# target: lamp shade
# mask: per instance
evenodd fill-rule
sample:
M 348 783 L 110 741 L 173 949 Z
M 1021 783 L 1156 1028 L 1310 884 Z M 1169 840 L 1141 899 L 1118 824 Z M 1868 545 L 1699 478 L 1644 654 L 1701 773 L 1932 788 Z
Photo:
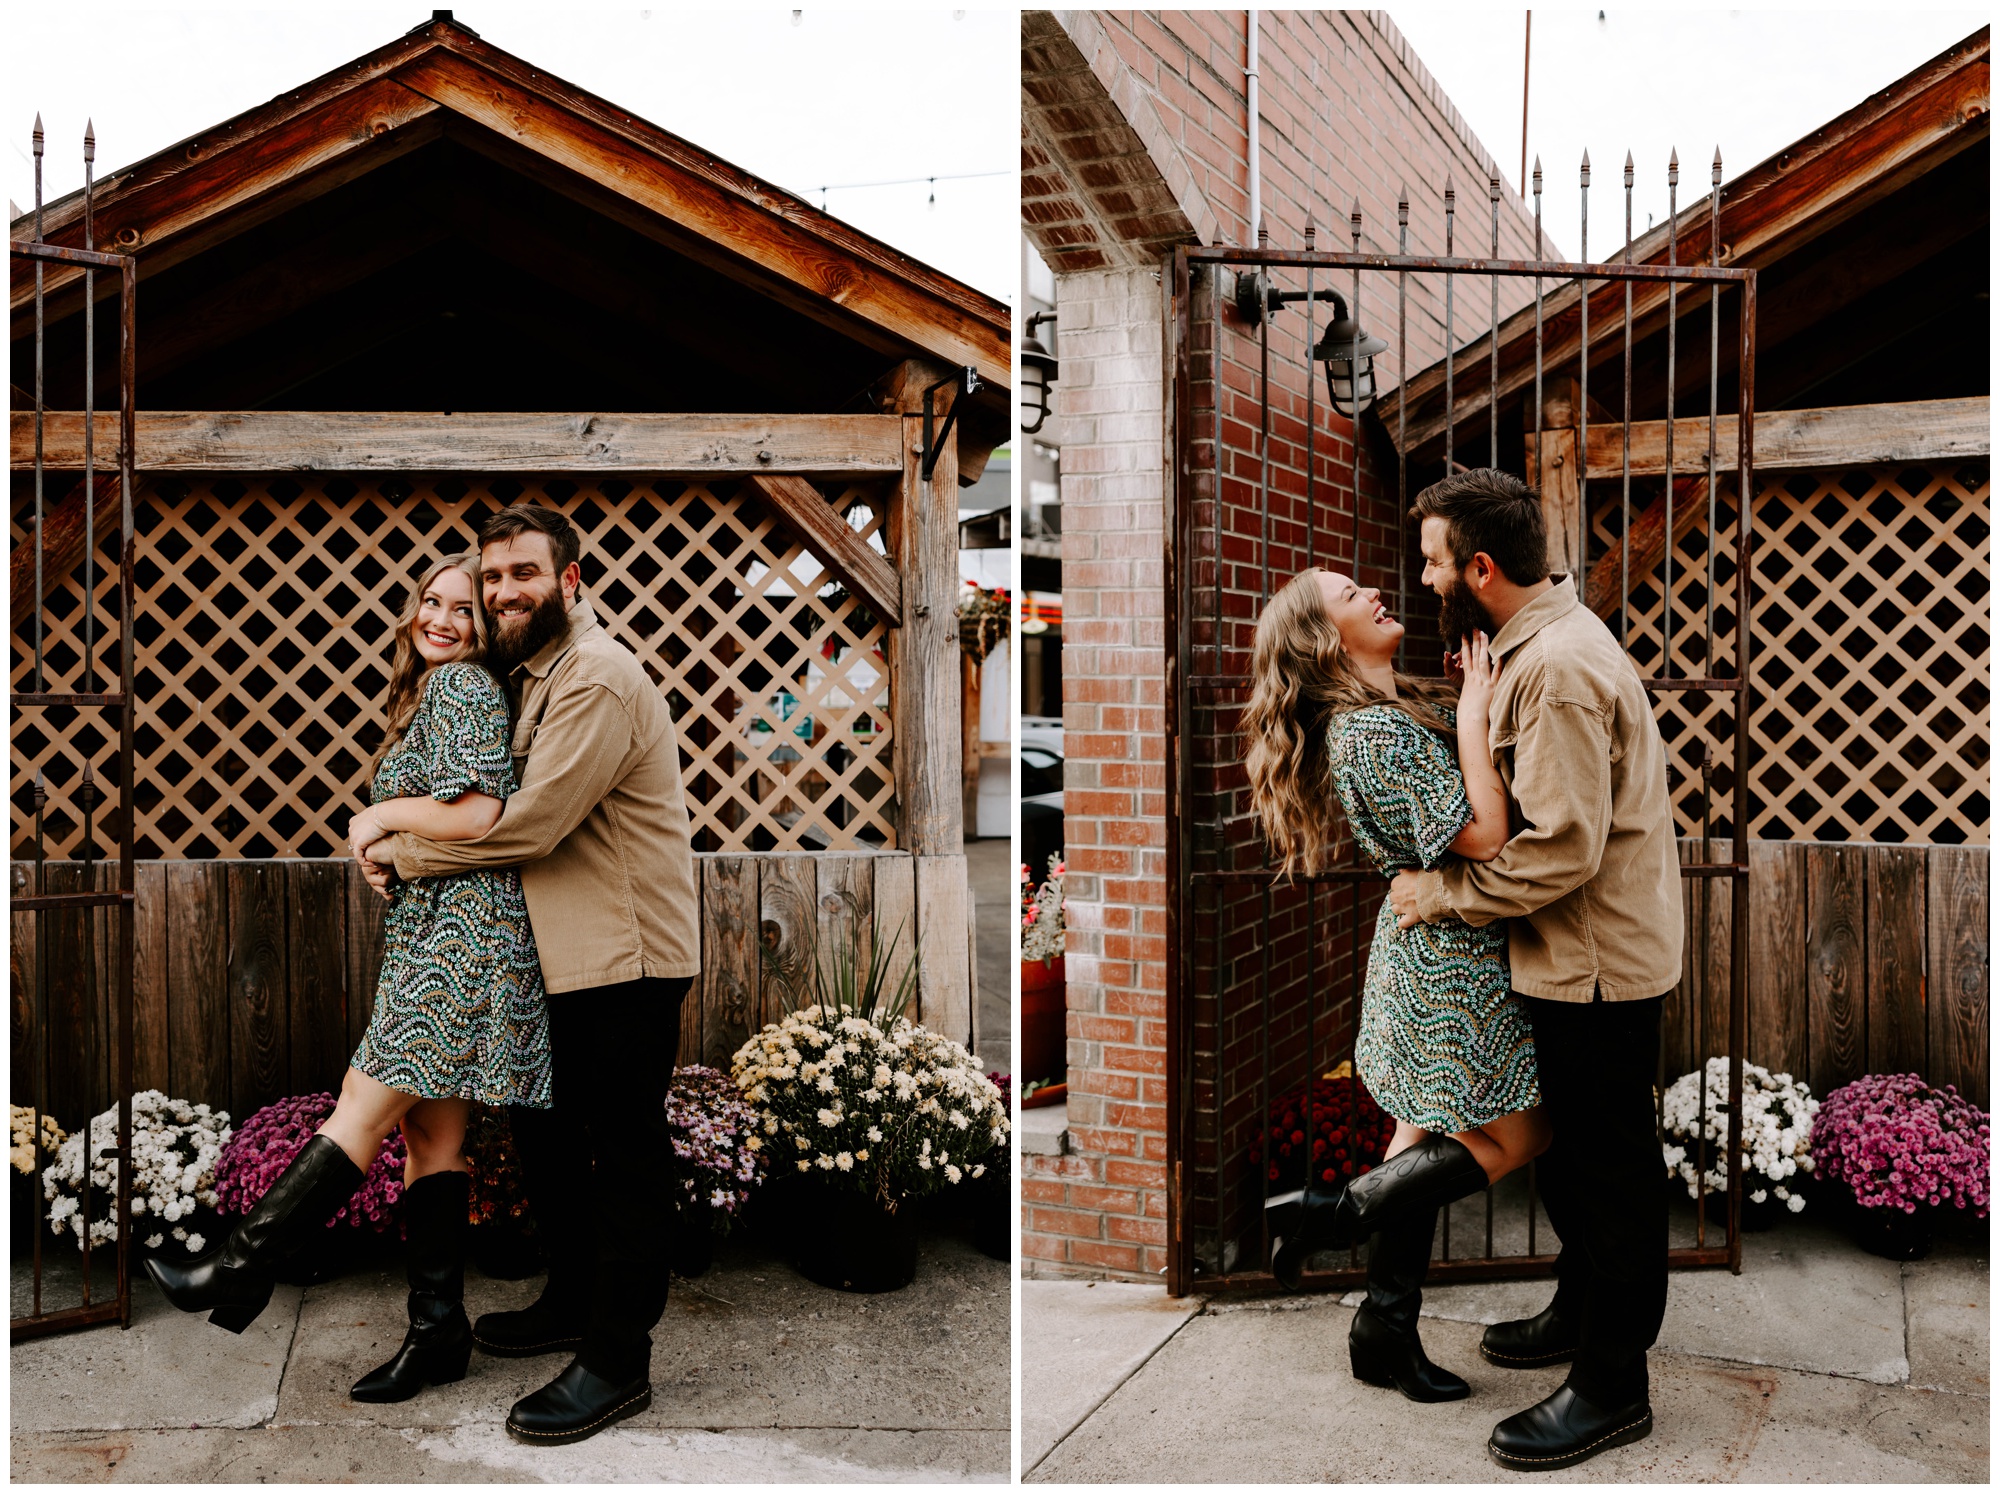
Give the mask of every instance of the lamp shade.
M 1058 379 L 1059 361 L 1032 334 L 1025 338 L 1020 351 L 1023 429 L 1027 434 L 1039 431 L 1051 411 L 1049 400 L 1050 386 Z
M 1369 335 L 1348 312 L 1344 304 L 1336 299 L 1336 317 L 1330 322 L 1313 350 L 1314 360 L 1325 363 L 1329 396 L 1335 409 L 1352 419 L 1372 404 L 1376 394 L 1373 358 L 1388 348 L 1386 341 Z

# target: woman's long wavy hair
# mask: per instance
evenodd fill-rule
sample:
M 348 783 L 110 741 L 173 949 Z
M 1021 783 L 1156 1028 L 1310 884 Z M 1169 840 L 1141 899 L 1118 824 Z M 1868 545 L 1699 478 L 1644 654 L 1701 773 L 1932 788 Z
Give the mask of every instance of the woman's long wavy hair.
M 476 550 L 434 560 L 423 572 L 410 591 L 409 598 L 393 631 L 393 653 L 384 708 L 385 726 L 384 738 L 369 767 L 370 782 L 386 754 L 403 738 L 420 700 L 424 679 L 431 666 L 417 650 L 413 640 L 423 596 L 442 572 L 455 568 L 466 574 L 473 586 L 474 644 L 462 661 L 483 662 L 489 645 L 489 624 L 481 598 L 481 576 L 479 554 Z
M 1325 604 L 1315 568 L 1296 576 L 1272 597 L 1258 618 L 1253 639 L 1252 692 L 1242 720 L 1252 807 L 1285 878 L 1301 867 L 1309 874 L 1323 867 L 1334 840 L 1336 801 L 1327 733 L 1335 715 L 1370 705 L 1388 705 L 1455 744 L 1455 736 L 1438 706 L 1456 700 L 1456 690 L 1448 684 L 1397 673 L 1395 696 L 1385 696 L 1357 675 Z

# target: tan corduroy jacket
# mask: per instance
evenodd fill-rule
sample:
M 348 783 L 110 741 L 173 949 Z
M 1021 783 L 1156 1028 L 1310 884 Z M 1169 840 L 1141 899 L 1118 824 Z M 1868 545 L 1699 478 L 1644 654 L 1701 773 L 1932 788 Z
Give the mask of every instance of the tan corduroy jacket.
M 396 871 L 405 879 L 517 864 L 548 990 L 556 994 L 650 976 L 690 977 L 699 971 L 699 907 L 675 727 L 661 693 L 629 650 L 606 634 L 581 596 L 569 611 L 569 631 L 515 670 L 509 692 L 519 694 L 512 744 L 519 785 L 492 831 L 474 840 L 441 843 L 402 833 L 393 839 Z
M 1676 846 L 1669 805 L 1663 746 L 1649 700 L 1631 661 L 1601 621 L 1579 603 L 1572 578 L 1562 577 L 1507 622 L 1491 643 L 1501 668 L 1490 713 L 1489 742 L 1508 794 L 1514 834 L 1490 862 L 1457 861 L 1419 875 L 1417 909 L 1427 923 L 1456 917 L 1473 926 L 1508 917 L 1512 988 L 1526 996 L 1571 1001 L 1644 999 L 1663 995 L 1680 979 L 1684 933 Z

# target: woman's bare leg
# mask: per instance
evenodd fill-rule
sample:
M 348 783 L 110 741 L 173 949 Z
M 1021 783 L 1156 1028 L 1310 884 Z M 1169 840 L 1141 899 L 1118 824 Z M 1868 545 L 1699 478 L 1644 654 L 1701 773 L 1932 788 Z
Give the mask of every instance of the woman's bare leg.
M 453 1171 L 470 1171 L 462 1150 L 469 1119 L 469 1101 L 461 1098 L 420 1100 L 402 1117 L 402 1129 L 406 1144 L 405 1183 L 410 1184 L 427 1175 Z
M 1431 1133 L 1398 1118 L 1395 1123 L 1395 1130 L 1385 1156 L 1385 1160 L 1396 1155 L 1421 1141 Z
M 334 1141 L 364 1174 L 371 1167 L 383 1139 L 418 1101 L 419 1097 L 395 1090 L 351 1067 L 346 1074 L 334 1114 L 323 1124 L 318 1133 Z
M 1540 1106 L 1525 1110 L 1507 1115 L 1474 1130 L 1454 1134 L 1454 1138 L 1466 1146 L 1485 1171 L 1490 1183 L 1521 1167 L 1547 1150 L 1553 1135 Z M 1404 1123 L 1398 1122 L 1399 1142 Z

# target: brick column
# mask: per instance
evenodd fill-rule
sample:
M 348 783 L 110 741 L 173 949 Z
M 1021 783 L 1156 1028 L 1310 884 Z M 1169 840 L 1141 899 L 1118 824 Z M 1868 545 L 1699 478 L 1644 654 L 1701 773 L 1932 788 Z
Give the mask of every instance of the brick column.
M 1024 1158 L 1024 1251 L 1029 1273 L 1158 1278 L 1165 1261 L 1165 931 L 1163 399 L 1161 288 L 1153 268 L 1066 274 L 1057 279 L 1063 362 L 1058 398 L 1063 467 L 1065 831 L 1069 931 L 1066 950 L 1069 1084 L 1069 1152 Z

